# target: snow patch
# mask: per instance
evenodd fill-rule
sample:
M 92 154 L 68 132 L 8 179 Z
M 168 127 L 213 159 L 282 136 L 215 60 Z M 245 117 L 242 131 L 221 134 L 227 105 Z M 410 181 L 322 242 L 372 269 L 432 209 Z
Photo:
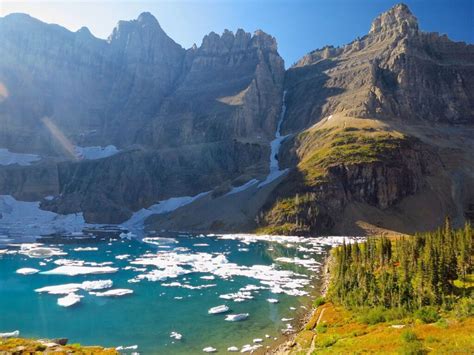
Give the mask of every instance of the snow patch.
M 189 204 L 200 198 L 205 196 L 210 193 L 209 190 L 208 192 L 204 192 L 191 197 L 189 196 L 179 197 L 175 197 L 163 200 L 153 205 L 148 208 L 144 208 L 134 213 L 130 219 L 120 225 L 123 227 L 129 229 L 137 228 L 139 229 L 143 229 L 145 220 L 149 217 L 156 214 L 162 214 L 170 212 Z
M 86 224 L 82 213 L 62 215 L 40 209 L 40 202 L 31 202 L 19 201 L 9 195 L 0 195 L 0 213 L 2 216 L 2 230 L 8 231 L 7 234 L 12 234 L 26 236 L 30 236 L 45 235 L 57 232 L 79 232 L 85 227 L 90 225 Z
M 3 148 L 0 148 L 0 165 L 6 166 L 9 165 L 17 164 L 21 166 L 26 166 L 31 165 L 31 163 L 39 160 L 42 158 L 39 156 L 34 154 L 30 154 L 18 153 L 11 152 L 7 149 Z
M 74 148 L 77 159 L 93 160 L 105 158 L 112 156 L 120 152 L 114 145 L 109 145 L 105 147 L 97 146 L 84 147 L 76 146 Z

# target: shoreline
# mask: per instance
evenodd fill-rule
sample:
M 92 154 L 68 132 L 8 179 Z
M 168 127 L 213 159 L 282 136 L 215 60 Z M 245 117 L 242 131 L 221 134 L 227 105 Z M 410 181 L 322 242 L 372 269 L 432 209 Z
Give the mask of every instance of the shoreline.
M 281 355 L 288 354 L 296 344 L 295 340 L 298 335 L 309 322 L 318 308 L 313 308 L 313 302 L 316 297 L 320 296 L 325 297 L 329 287 L 330 277 L 329 268 L 331 261 L 331 248 L 325 258 L 322 270 L 322 277 L 316 281 L 317 289 L 314 293 L 310 295 L 310 301 L 308 305 L 308 309 L 296 316 L 296 326 L 295 331 L 289 334 L 282 334 L 269 346 L 271 347 L 259 352 L 257 350 L 256 354 Z

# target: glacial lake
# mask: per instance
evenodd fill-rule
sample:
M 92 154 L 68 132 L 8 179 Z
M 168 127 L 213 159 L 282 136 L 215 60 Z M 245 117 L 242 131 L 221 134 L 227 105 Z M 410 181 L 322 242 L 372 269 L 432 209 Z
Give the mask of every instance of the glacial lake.
M 212 347 L 221 353 L 233 345 L 241 350 L 245 344 L 267 346 L 284 332 L 296 328 L 296 318 L 304 312 L 310 304 L 310 295 L 315 290 L 325 256 L 332 245 L 341 243 L 343 238 L 258 237 L 253 235 L 214 235 L 210 236 L 179 234 L 163 237 L 157 235 L 139 240 L 119 231 L 90 231 L 82 235 L 64 236 L 20 243 L 0 235 L 0 332 L 19 330 L 22 337 L 49 338 L 66 337 L 74 344 L 132 347 L 122 352 L 181 354 L 203 353 L 203 348 Z M 208 309 L 221 305 L 229 306 L 229 311 L 221 314 L 208 314 Z M 248 318 L 241 321 L 227 321 L 226 317 L 233 314 L 248 314 Z M 65 303 L 71 299 L 68 293 L 73 293 L 73 306 L 58 305 L 58 300 L 66 298 Z M 126 289 L 123 295 L 113 295 L 116 289 Z M 171 337 L 172 332 L 180 333 L 181 339 Z M 263 341 L 258 343 L 253 340 L 259 338 Z

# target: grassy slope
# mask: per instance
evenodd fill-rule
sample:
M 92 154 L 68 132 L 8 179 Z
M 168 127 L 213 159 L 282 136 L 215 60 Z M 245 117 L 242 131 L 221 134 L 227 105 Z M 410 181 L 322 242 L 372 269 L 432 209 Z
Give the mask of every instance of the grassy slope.
M 46 351 L 55 353 L 56 354 L 67 354 L 71 353 L 78 354 L 91 354 L 106 355 L 119 354 L 115 349 L 109 349 L 96 346 L 82 346 L 79 344 L 74 344 L 63 346 L 47 347 L 45 344 L 49 341 L 42 341 L 30 339 L 18 338 L 10 338 L 8 339 L 0 339 L 0 353 L 6 352 L 9 353 L 42 353 Z
M 313 354 L 356 353 L 416 353 L 416 351 L 439 353 L 459 353 L 472 354 L 474 350 L 474 317 L 458 320 L 449 317 L 443 321 L 432 324 L 424 324 L 409 318 L 401 320 L 370 325 L 361 322 L 358 315 L 343 308 L 330 303 L 318 307 L 306 328 L 298 334 L 295 341 L 296 345 L 290 353 L 295 354 L 306 354 L 311 348 Z M 314 326 L 322 311 L 323 312 L 318 326 Z M 405 325 L 401 330 L 392 326 L 401 324 Z
M 365 164 L 380 161 L 393 161 L 395 157 L 394 152 L 403 144 L 407 142 L 407 137 L 378 120 L 350 118 L 336 115 L 329 120 L 325 119 L 312 127 L 302 132 L 295 137 L 296 155 L 299 161 L 296 169 L 301 180 L 297 182 L 293 179 L 288 183 L 294 185 L 292 191 L 277 200 L 265 214 L 264 225 L 256 232 L 264 234 L 279 234 L 306 233 L 310 231 L 295 223 L 295 216 L 300 215 L 306 210 L 314 198 L 311 193 L 312 190 L 317 190 L 319 186 L 328 182 L 327 176 L 329 167 L 344 164 Z

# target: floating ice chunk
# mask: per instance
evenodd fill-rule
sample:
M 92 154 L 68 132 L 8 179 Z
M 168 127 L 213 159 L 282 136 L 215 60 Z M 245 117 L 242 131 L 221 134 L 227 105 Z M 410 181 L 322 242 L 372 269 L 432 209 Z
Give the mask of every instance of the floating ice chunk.
M 136 236 L 134 233 L 130 232 L 124 233 L 126 232 L 123 232 L 119 234 L 119 237 L 123 239 L 129 239 L 129 240 Z
M 289 309 L 294 311 L 295 309 L 296 311 L 296 308 L 292 306 L 290 306 Z
M 119 260 L 123 260 L 128 258 L 129 257 L 131 256 L 128 254 L 121 254 L 123 255 L 119 255 L 115 256 L 115 259 Z
M 117 352 L 118 351 L 129 350 L 134 350 L 138 349 L 138 345 L 132 345 L 130 346 L 120 346 L 116 347 Z
M 41 272 L 42 274 L 49 275 L 63 275 L 72 276 L 92 274 L 103 274 L 114 273 L 118 271 L 118 269 L 113 267 L 106 266 L 102 267 L 80 266 L 74 266 L 66 265 L 64 266 L 60 266 L 54 269 L 47 271 Z
M 178 333 L 174 331 L 172 333 L 171 331 L 170 337 L 175 339 L 177 340 L 181 340 L 182 338 L 182 334 Z
M 254 343 L 259 343 L 263 342 L 263 339 L 259 338 L 256 338 L 254 339 L 253 340 Z
M 193 245 L 193 246 L 198 247 L 207 247 L 210 245 L 206 243 L 196 243 L 194 244 Z
M 21 268 L 17 270 L 16 271 L 17 274 L 26 275 L 30 275 L 38 273 L 40 270 L 33 268 Z
M 288 322 L 293 320 L 295 318 L 281 318 L 281 321 L 284 322 Z
M 266 300 L 270 303 L 277 303 L 280 301 L 277 299 L 273 298 L 269 298 Z
M 31 165 L 31 163 L 37 161 L 41 159 L 41 157 L 37 155 L 33 154 L 17 153 L 12 152 L 4 148 L 0 148 L 0 165 L 6 166 L 16 164 L 23 166 Z
M 77 252 L 84 251 L 96 251 L 99 249 L 96 247 L 79 247 L 72 249 Z
M 203 352 L 209 353 L 213 353 L 217 352 L 217 349 L 213 347 L 210 346 L 208 347 L 203 348 Z
M 263 346 L 258 344 L 254 345 L 247 344 L 243 346 L 241 350 L 241 353 L 250 352 L 252 352 L 256 350 L 261 347 Z
M 20 331 L 18 330 L 16 330 L 12 332 L 0 333 L 0 339 L 8 338 L 17 337 L 20 335 Z
M 81 289 L 85 290 L 86 291 L 99 290 L 109 288 L 113 286 L 113 284 L 112 280 L 99 280 L 97 281 L 84 281 L 81 285 Z
M 58 285 L 52 286 L 48 286 L 36 289 L 35 288 L 35 292 L 42 293 L 46 293 L 54 295 L 60 295 L 73 293 L 81 289 L 82 284 L 78 283 L 71 283 L 69 284 Z
M 99 280 L 97 281 L 85 281 L 82 283 L 72 283 L 60 285 L 48 286 L 36 289 L 35 288 L 35 292 L 42 293 L 46 293 L 54 295 L 59 295 L 68 294 L 76 292 L 81 289 L 86 291 L 99 290 L 112 287 L 113 283 L 111 280 Z
M 224 313 L 229 311 L 229 307 L 225 305 L 221 305 L 219 306 L 213 307 L 208 310 L 208 313 L 211 314 L 217 314 Z
M 204 280 L 214 280 L 215 278 L 215 276 L 211 275 L 208 275 L 204 276 L 199 277 Z
M 101 292 L 90 292 L 90 294 L 100 297 L 117 297 L 126 295 L 134 293 L 133 292 L 133 290 L 129 289 L 112 289 L 107 291 Z
M 64 307 L 69 307 L 74 305 L 80 302 L 80 300 L 83 296 L 76 295 L 75 293 L 70 293 L 63 297 L 58 299 L 57 302 L 58 305 Z
M 25 243 L 21 244 L 19 253 L 28 256 L 32 258 L 46 258 L 54 256 L 63 256 L 68 254 L 57 248 L 49 247 L 45 247 L 40 243 Z
M 231 322 L 246 320 L 249 316 L 249 314 L 247 313 L 242 313 L 240 314 L 231 314 L 226 316 L 225 320 L 228 321 L 233 321 Z
M 235 346 L 230 346 L 232 347 L 228 347 L 227 350 L 229 352 L 238 352 L 239 350 L 239 348 Z

